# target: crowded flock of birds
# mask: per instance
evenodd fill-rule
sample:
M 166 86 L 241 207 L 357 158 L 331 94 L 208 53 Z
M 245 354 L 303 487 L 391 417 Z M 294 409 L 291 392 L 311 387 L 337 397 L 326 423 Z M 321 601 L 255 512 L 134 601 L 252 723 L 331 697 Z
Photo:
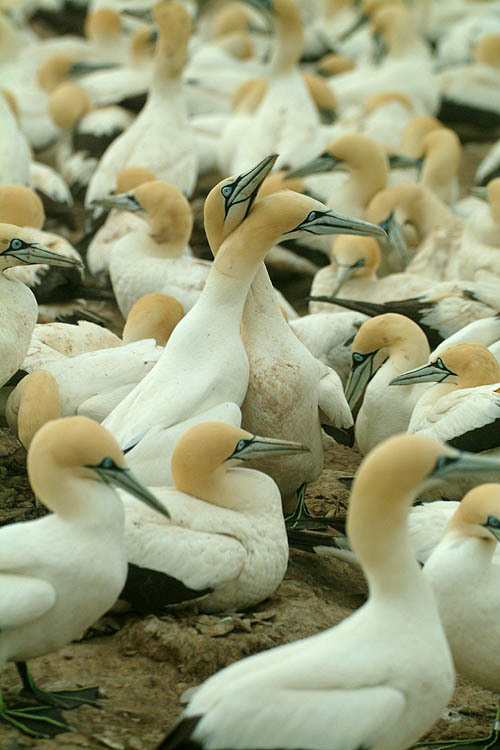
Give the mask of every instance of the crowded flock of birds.
M 405 750 L 431 729 L 452 696 L 455 669 L 484 688 L 500 694 L 500 321 L 500 112 L 500 2 L 496 0 L 254 0 L 243 2 L 149 0 L 0 0 L 0 403 L 4 420 L 27 449 L 27 471 L 35 496 L 51 513 L 0 528 L 0 667 L 15 661 L 28 702 L 8 706 L 0 696 L 0 720 L 35 738 L 69 731 L 63 711 L 98 700 L 96 688 L 47 692 L 33 682 L 26 661 L 60 648 L 80 635 L 120 599 L 143 614 L 193 600 L 203 612 L 228 613 L 256 606 L 277 589 L 287 569 L 289 544 L 361 565 L 370 588 L 367 603 L 340 624 L 317 635 L 238 661 L 192 691 L 187 706 L 158 749 Z M 317 532 L 332 520 L 311 517 L 305 503 L 305 487 L 322 476 L 325 433 L 338 443 L 357 446 L 364 458 L 352 485 L 345 536 Z M 271 281 L 282 276 L 310 280 L 309 313 L 300 317 Z M 457 182 L 464 149 L 469 141 L 491 141 L 471 185 Z M 204 230 L 213 261 L 198 257 L 191 250 L 194 192 L 204 198 Z M 100 312 L 115 303 L 126 322 L 121 337 L 107 328 Z M 474 746 L 498 746 L 499 713 L 490 736 Z

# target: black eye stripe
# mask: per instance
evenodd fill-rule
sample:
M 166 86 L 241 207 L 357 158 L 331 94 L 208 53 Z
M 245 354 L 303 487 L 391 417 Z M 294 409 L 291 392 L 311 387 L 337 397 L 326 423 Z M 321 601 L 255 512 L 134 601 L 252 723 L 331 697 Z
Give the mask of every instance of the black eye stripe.
M 458 459 L 457 457 L 443 456 L 439 456 L 434 467 L 434 471 L 442 469 L 451 464 L 455 463 Z

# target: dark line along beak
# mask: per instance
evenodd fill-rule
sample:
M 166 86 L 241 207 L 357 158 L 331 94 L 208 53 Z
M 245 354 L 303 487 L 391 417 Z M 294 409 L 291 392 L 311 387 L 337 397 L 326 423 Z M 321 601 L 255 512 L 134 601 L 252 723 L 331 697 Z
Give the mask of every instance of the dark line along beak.
M 250 460 L 264 456 L 294 454 L 310 452 L 308 447 L 296 442 L 282 440 L 257 436 L 247 440 L 240 440 L 232 454 L 227 460 L 234 459 L 243 460 Z
M 440 357 L 436 361 L 403 373 L 397 376 L 390 381 L 389 385 L 404 385 L 428 382 L 442 382 L 451 375 L 456 377 L 456 374 L 447 368 Z
M 225 218 L 226 218 L 232 206 L 243 203 L 248 202 L 246 214 L 249 212 L 255 198 L 263 182 L 272 169 L 279 155 L 275 153 L 268 156 L 247 172 L 240 175 L 231 183 L 224 185 L 221 190 L 225 203 Z
M 482 475 L 491 474 L 496 480 L 500 480 L 500 459 L 495 459 L 491 457 L 464 451 L 457 451 L 452 455 L 443 455 L 438 458 L 433 470 L 429 473 L 429 478 L 446 479 L 452 477 L 456 477 L 467 476 L 471 474 L 480 474 Z
M 346 386 L 345 392 L 345 396 L 349 406 L 352 411 L 363 394 L 366 387 L 374 374 L 373 368 L 374 364 L 374 358 L 378 350 L 364 354 L 357 352 L 353 352 L 353 362 Z
M 114 485 L 123 489 L 165 517 L 170 518 L 168 510 L 157 499 L 134 475 L 130 470 L 115 466 L 108 468 L 104 468 L 101 466 L 88 466 L 105 482 Z
M 473 186 L 469 188 L 469 194 L 481 199 L 482 200 L 487 201 L 488 199 L 487 188 L 484 186 Z
M 390 169 L 405 168 L 421 168 L 423 160 L 424 159 L 411 157 L 400 153 L 392 153 L 387 156 Z
M 356 235 L 381 237 L 387 239 L 386 231 L 380 226 L 355 218 L 336 213 L 331 210 L 323 211 L 313 209 L 297 227 L 285 233 L 284 237 L 295 232 L 304 231 L 313 234 L 352 234 Z
M 357 31 L 366 25 L 369 20 L 369 16 L 366 14 L 361 14 L 358 19 L 358 20 L 338 37 L 338 41 L 342 42 L 345 41 Z
M 125 193 L 114 195 L 107 195 L 102 198 L 96 199 L 90 204 L 89 209 L 99 206 L 110 209 L 116 208 L 114 209 L 125 210 L 135 212 L 143 210 L 137 199 L 133 194 Z
M 115 69 L 119 67 L 118 63 L 104 62 L 95 62 L 82 60 L 72 64 L 69 69 L 69 76 L 79 76 L 103 70 Z
M 407 252 L 407 248 L 402 229 L 400 224 L 395 217 L 394 213 L 392 212 L 385 221 L 383 221 L 380 225 L 385 231 L 387 235 L 387 242 L 396 252 L 402 264 L 404 270 L 408 264 L 409 260 Z
M 55 266 L 72 267 L 81 267 L 82 263 L 78 260 L 55 252 L 44 246 L 38 243 L 28 243 L 14 238 L 10 243 L 6 250 L 1 253 L 0 255 L 13 257 L 25 264 L 43 264 Z
M 287 173 L 284 178 L 285 180 L 300 177 L 304 177 L 312 174 L 329 172 L 335 170 L 342 161 L 329 152 L 324 152 L 324 153 L 301 166 Z

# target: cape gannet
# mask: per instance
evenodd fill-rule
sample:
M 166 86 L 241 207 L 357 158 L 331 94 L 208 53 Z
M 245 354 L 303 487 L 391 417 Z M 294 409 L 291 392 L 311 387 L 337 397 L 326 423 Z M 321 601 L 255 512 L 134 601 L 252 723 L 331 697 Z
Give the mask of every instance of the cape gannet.
M 153 16 L 159 28 L 159 36 L 156 47 L 153 79 L 145 106 L 135 120 L 120 137 L 115 140 L 103 155 L 89 184 L 85 200 L 87 206 L 97 199 L 108 195 L 116 186 L 116 176 L 124 167 L 136 165 L 151 168 L 157 178 L 173 183 L 187 195 L 191 194 L 195 185 L 197 174 L 196 150 L 193 132 L 188 121 L 181 83 L 181 74 L 187 54 L 187 47 L 191 31 L 191 21 L 188 13 L 180 3 L 162 1 L 153 7 Z
M 165 295 L 147 295 L 132 309 L 125 326 L 121 345 L 85 351 L 75 356 L 69 357 L 38 339 L 37 343 L 32 343 L 23 362 L 23 369 L 29 372 L 41 367 L 52 374 L 59 388 L 62 417 L 78 414 L 90 417 L 100 422 L 113 410 L 157 363 L 172 332 L 184 313 L 177 300 Z M 14 410 L 22 393 L 17 394 L 17 387 L 10 397 Z
M 330 303 L 314 301 L 312 297 L 328 296 L 338 296 L 370 302 L 383 302 L 388 299 L 393 300 L 412 298 L 428 290 L 430 284 L 428 279 L 407 273 L 394 273 L 380 279 L 375 275 L 381 260 L 380 249 L 376 239 L 367 237 L 359 237 L 341 236 L 333 243 L 330 255 L 331 260 L 330 265 L 319 270 L 315 276 L 311 287 L 309 309 L 311 313 L 330 311 L 334 312 L 343 309 Z
M 125 194 L 120 194 L 97 201 L 97 205 L 145 214 L 146 221 L 143 227 L 130 231 L 119 239 L 112 247 L 109 258 L 109 272 L 118 307 L 125 317 L 135 302 L 144 295 L 153 292 L 167 294 L 179 300 L 186 312 L 190 310 L 197 299 L 210 271 L 211 263 L 191 256 L 188 245 L 193 225 L 192 207 L 176 185 L 161 181 L 145 182 Z
M 272 0 L 268 2 L 257 0 L 253 4 L 268 15 L 276 30 L 275 44 L 269 66 L 268 83 L 265 92 L 252 117 L 235 130 L 230 121 L 221 135 L 219 154 L 219 165 L 224 173 L 238 173 L 250 161 L 256 161 L 273 150 L 279 152 L 281 165 L 294 166 L 307 155 L 311 156 L 321 148 L 322 139 L 320 118 L 315 104 L 298 68 L 298 64 L 303 46 L 303 24 L 298 6 L 291 0 Z
M 426 562 L 423 572 L 433 589 L 442 621 L 457 671 L 482 687 L 500 694 L 499 670 L 500 666 L 498 655 L 500 599 L 498 588 L 499 563 L 497 543 L 500 539 L 500 484 L 485 484 L 470 491 L 463 499 L 449 520 L 443 537 Z M 489 748 L 498 742 L 500 712 L 500 705 L 489 737 L 467 741 L 476 747 Z M 448 741 L 445 746 L 452 748 L 464 746 L 467 740 Z
M 166 473 L 156 477 L 156 472 L 168 472 L 168 464 L 163 453 L 160 467 L 157 436 L 170 427 L 195 416 L 199 422 L 205 411 L 229 402 L 239 408 L 247 392 L 249 373 L 248 358 L 240 335 L 240 320 L 247 293 L 262 260 L 273 245 L 283 236 L 291 237 L 305 233 L 338 233 L 343 231 L 374 234 L 383 233 L 379 228 L 361 221 L 335 214 L 317 201 L 309 197 L 287 191 L 277 192 L 258 202 L 245 218 L 261 183 L 276 159 L 274 155 L 265 160 L 247 174 L 221 181 L 210 193 L 205 204 L 206 230 L 211 246 L 215 237 L 222 238 L 228 233 L 217 253 L 205 286 L 197 302 L 176 328 L 157 366 L 106 420 L 106 425 L 118 438 L 123 445 L 132 448 L 129 458 L 136 471 L 140 472 L 137 450 L 142 453 L 141 462 L 149 462 L 149 472 L 155 471 L 155 484 L 167 484 Z M 161 380 L 165 401 L 158 403 L 158 384 Z M 166 398 L 165 383 L 169 392 L 176 393 L 175 398 Z M 199 369 L 200 360 L 204 363 L 203 373 Z
M 352 411 L 363 395 L 363 400 L 356 419 L 355 428 L 356 443 L 363 454 L 367 453 L 382 440 L 396 433 L 407 429 L 415 403 L 426 387 L 418 384 L 412 387 L 412 391 L 403 395 L 388 387 L 389 383 L 398 374 L 406 369 L 409 362 L 417 364 L 427 361 L 430 352 L 428 343 L 424 333 L 412 320 L 396 314 L 388 313 L 367 321 L 361 326 L 352 343 L 352 358 L 351 369 L 346 387 L 346 397 Z
M 106 281 L 109 273 L 109 258 L 111 250 L 115 243 L 129 232 L 141 229 L 146 229 L 146 222 L 141 212 L 133 211 L 126 211 L 119 209 L 111 209 L 102 225 L 95 231 L 91 230 L 89 234 L 84 236 L 81 241 L 86 243 L 86 261 L 90 272 L 93 276 Z M 146 168 L 133 166 L 124 169 L 117 174 L 116 194 L 128 193 L 146 182 L 152 182 L 156 180 L 155 174 Z
M 28 456 L 28 474 L 34 491 L 53 513 L 37 520 L 12 524 L 0 529 L 0 586 L 2 593 L 0 615 L 0 666 L 14 660 L 22 680 L 25 693 L 42 706 L 70 708 L 86 703 L 95 704 L 97 688 L 76 691 L 45 692 L 36 686 L 28 671 L 27 660 L 50 652 L 77 638 L 113 604 L 121 590 L 126 576 L 126 561 L 123 536 L 124 509 L 112 485 L 122 487 L 168 518 L 168 511 L 131 473 L 115 440 L 101 427 L 89 419 L 76 417 L 51 421 L 38 431 L 31 444 Z M 40 706 L 8 709 L 0 698 L 0 717 L 34 736 L 44 736 L 68 730 L 68 726 L 59 714 Z
M 8 277 L 5 273 L 8 269 L 19 265 L 40 263 L 64 266 L 73 266 L 77 264 L 75 260 L 56 253 L 33 241 L 30 230 L 13 225 L 0 223 L 0 307 L 3 321 L 0 339 L 0 360 L 2 364 L 0 371 L 0 384 L 4 384 L 19 368 L 27 351 L 38 314 L 38 307 L 35 297 L 28 287 L 20 281 Z
M 239 467 L 254 459 L 256 463 L 267 456 L 306 452 L 307 448 L 299 443 L 255 436 L 244 430 L 221 422 L 203 422 L 186 431 L 176 445 L 172 457 L 173 488 L 155 488 L 155 495 L 169 508 L 170 520 L 164 523 L 129 498 L 123 497 L 126 520 L 126 550 L 129 567 L 127 581 L 121 596 L 141 612 L 155 611 L 169 604 L 198 599 L 202 611 L 235 611 L 254 606 L 273 593 L 283 578 L 288 560 L 288 548 L 279 491 L 272 479 L 259 471 Z
M 410 504 L 421 487 L 439 481 L 443 474 L 459 472 L 467 457 L 437 442 L 416 436 L 397 436 L 377 448 L 362 464 L 355 481 L 349 509 L 348 531 L 351 542 L 360 558 L 368 580 L 370 592 L 367 603 L 340 624 L 320 634 L 261 653 L 235 663 L 207 680 L 194 694 L 172 731 L 157 748 L 165 750 L 188 746 L 218 750 L 226 748 L 311 748 L 318 749 L 371 747 L 375 750 L 402 750 L 412 745 L 434 723 L 453 692 L 453 665 L 430 586 L 414 561 L 407 537 L 407 517 Z
M 365 218 L 375 223 L 387 222 L 403 228 L 402 232 L 406 246 L 406 253 L 410 261 L 405 270 L 438 281 L 446 279 L 446 268 L 449 261 L 458 250 L 464 229 L 464 221 L 450 210 L 431 189 L 421 184 L 396 185 L 379 192 L 371 201 L 366 211 Z M 396 258 L 394 254 L 388 254 L 379 271 L 379 275 L 401 270 L 401 251 Z M 391 238 L 391 227 L 387 231 Z
M 36 324 L 25 363 L 32 369 L 42 366 L 43 360 L 37 359 L 39 351 L 38 342 L 68 357 L 72 357 L 88 352 L 120 346 L 145 339 L 153 339 L 158 346 L 164 346 L 175 326 L 183 316 L 184 312 L 179 302 L 170 296 L 158 294 L 151 294 L 140 298 L 131 309 L 124 326 L 121 338 L 106 328 L 87 321 L 79 321 L 76 325 L 56 322 L 48 324 Z M 48 351 L 42 346 L 41 351 Z

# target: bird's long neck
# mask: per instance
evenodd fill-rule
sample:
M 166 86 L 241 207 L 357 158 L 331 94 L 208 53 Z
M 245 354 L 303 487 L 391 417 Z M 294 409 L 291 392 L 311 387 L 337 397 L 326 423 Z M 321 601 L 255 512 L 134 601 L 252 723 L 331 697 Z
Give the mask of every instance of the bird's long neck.
M 261 514 L 265 512 L 281 512 L 281 505 L 278 495 L 270 492 L 269 479 L 260 473 L 243 467 L 222 464 L 213 471 L 201 477 L 193 475 L 193 481 L 188 493 L 221 507 L 250 515 L 254 513 Z
M 215 301 L 218 307 L 231 308 L 232 315 L 236 316 L 239 323 L 247 295 L 253 280 L 264 258 L 273 245 L 276 238 L 276 233 L 270 232 L 268 226 L 264 228 L 264 232 L 258 231 L 252 231 L 252 224 L 247 218 L 221 245 L 214 259 L 202 296 Z
M 417 585 L 421 577 L 418 566 L 409 544 L 407 525 L 407 516 L 413 497 L 408 497 L 406 501 L 397 501 L 393 496 L 394 491 L 390 476 L 386 478 L 387 487 L 381 489 L 380 483 L 374 490 L 373 481 L 366 481 L 366 477 L 358 477 L 351 500 L 348 524 L 348 535 L 352 546 L 362 564 L 372 597 L 386 600 L 406 594 L 412 585 Z
M 286 330 L 288 327 L 281 311 L 277 296 L 264 263 L 262 261 L 251 284 L 250 292 L 247 296 L 244 308 L 242 320 L 242 333 L 243 337 L 246 329 L 255 327 L 256 321 L 256 316 L 266 316 L 261 319 L 265 321 L 266 331 L 270 332 L 270 326 L 278 326 Z
M 35 483 L 38 495 L 43 503 L 45 497 L 47 506 L 51 509 L 57 510 L 57 514 L 64 522 L 78 524 L 78 527 L 92 529 L 101 534 L 108 528 L 115 533 L 117 526 L 123 531 L 124 527 L 124 509 L 119 497 L 113 488 L 97 480 L 79 478 L 64 470 L 55 471 L 48 461 L 46 466 L 38 469 Z M 67 497 L 71 497 L 71 503 L 67 502 Z M 57 482 L 53 479 L 57 475 Z
M 302 54 L 303 46 L 303 31 L 301 18 L 298 8 L 294 8 L 286 17 L 276 16 L 275 22 L 276 26 L 277 36 L 270 66 L 270 74 L 273 76 L 285 73 L 291 71 L 298 62 Z
M 427 189 L 416 199 L 410 212 L 418 231 L 420 238 L 424 238 L 433 231 L 436 226 L 446 223 L 455 217 L 448 208 L 433 194 L 431 190 Z
M 148 97 L 148 103 L 162 103 L 170 108 L 176 108 L 178 104 L 182 105 L 179 114 L 179 118 L 184 112 L 182 82 L 179 76 L 171 76 L 156 67 Z
M 354 203 L 365 210 L 372 199 L 378 192 L 386 188 L 388 176 L 388 170 L 384 159 L 374 159 L 371 163 L 359 168 L 355 168 L 351 169 L 351 176 L 346 186 L 350 191 Z M 364 211 L 360 217 L 364 219 Z

